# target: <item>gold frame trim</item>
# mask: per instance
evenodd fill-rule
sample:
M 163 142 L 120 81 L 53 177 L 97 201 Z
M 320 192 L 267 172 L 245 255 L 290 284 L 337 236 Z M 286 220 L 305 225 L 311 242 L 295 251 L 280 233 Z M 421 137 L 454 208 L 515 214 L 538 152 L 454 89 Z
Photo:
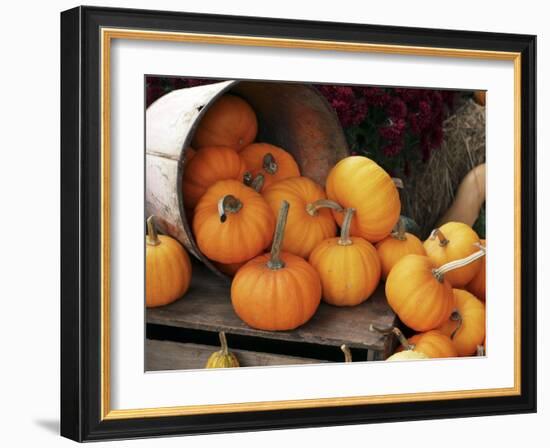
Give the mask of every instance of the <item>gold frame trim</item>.
M 521 53 L 448 48 L 408 46 L 311 40 L 168 32 L 150 31 L 131 29 L 102 28 L 101 33 L 101 200 L 102 215 L 101 220 L 101 295 L 101 420 L 107 420 L 254 411 L 292 409 L 438 400 L 512 396 L 521 394 L 521 271 L 519 262 L 521 254 L 521 63 Z M 514 387 L 506 388 L 384 395 L 254 402 L 208 405 L 196 405 L 115 410 L 110 407 L 110 225 L 110 49 L 112 39 L 123 39 L 230 45 L 309 49 L 331 51 L 362 52 L 422 56 L 465 58 L 514 61 L 514 143 L 515 165 L 514 201 L 515 219 L 515 239 L 514 348 Z

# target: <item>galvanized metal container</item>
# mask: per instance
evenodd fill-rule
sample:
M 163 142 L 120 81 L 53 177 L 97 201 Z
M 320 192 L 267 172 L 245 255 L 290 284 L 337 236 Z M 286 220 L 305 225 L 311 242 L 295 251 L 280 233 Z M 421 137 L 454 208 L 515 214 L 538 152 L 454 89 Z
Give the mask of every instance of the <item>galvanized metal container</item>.
M 182 89 L 171 92 L 158 99 L 146 110 L 146 215 L 156 215 L 159 230 L 177 239 L 195 256 L 217 274 L 226 277 L 199 251 L 185 213 L 182 190 L 182 179 L 186 158 L 186 148 L 190 145 L 201 118 L 220 95 L 230 92 L 245 99 L 255 110 L 258 120 L 258 132 L 257 141 L 269 143 L 282 147 L 292 154 L 299 166 L 302 174 L 323 185 L 330 169 L 338 160 L 347 156 L 349 152 L 343 131 L 334 112 L 322 96 L 312 86 L 295 83 L 237 81 L 226 81 L 208 85 Z

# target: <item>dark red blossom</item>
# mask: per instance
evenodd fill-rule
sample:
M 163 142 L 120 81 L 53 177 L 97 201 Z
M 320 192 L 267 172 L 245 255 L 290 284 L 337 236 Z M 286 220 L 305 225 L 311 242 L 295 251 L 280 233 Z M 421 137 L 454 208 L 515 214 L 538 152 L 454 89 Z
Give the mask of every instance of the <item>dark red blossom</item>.
M 385 156 L 390 157 L 394 157 L 400 153 L 403 148 L 403 141 L 395 143 L 391 143 L 387 145 L 383 148 L 383 152 Z
M 393 97 L 388 103 L 386 109 L 389 117 L 394 120 L 405 118 L 407 114 L 407 106 L 405 102 L 401 99 L 397 97 Z
M 402 139 L 404 132 L 406 128 L 406 121 L 402 118 L 395 120 L 390 119 L 388 126 L 383 126 L 378 129 L 379 134 L 383 138 L 394 142 L 398 140 Z
M 346 86 L 336 86 L 322 85 L 318 87 L 319 91 L 324 95 L 337 114 L 342 126 L 347 127 L 359 124 L 366 118 L 368 111 L 368 107 L 364 98 L 360 97 L 354 88 Z

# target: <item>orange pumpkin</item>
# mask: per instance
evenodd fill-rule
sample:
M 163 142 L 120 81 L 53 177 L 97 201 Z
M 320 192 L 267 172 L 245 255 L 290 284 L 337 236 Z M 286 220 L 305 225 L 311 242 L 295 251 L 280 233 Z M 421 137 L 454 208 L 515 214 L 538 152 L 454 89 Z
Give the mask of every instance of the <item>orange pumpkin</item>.
M 466 285 L 466 289 L 476 296 L 479 300 L 486 301 L 486 261 L 484 258 L 481 262 L 481 266 L 478 272 L 470 282 Z M 485 240 L 480 240 L 482 245 L 485 246 L 486 242 Z
M 288 203 L 283 201 L 279 215 L 271 253 L 259 256 L 250 261 L 240 268 L 234 278 L 231 287 L 231 298 L 233 307 L 237 315 L 251 327 L 259 329 L 273 331 L 294 329 L 305 323 L 313 316 L 319 305 L 321 297 L 321 283 L 316 270 L 302 258 L 292 254 L 280 251 L 283 239 L 285 223 L 288 211 Z
M 371 242 L 377 242 L 388 236 L 398 221 L 400 214 L 400 201 L 397 189 L 391 177 L 378 165 L 374 161 L 362 156 L 352 156 L 340 160 L 330 171 L 326 182 L 327 197 L 346 208 L 356 208 L 356 217 L 351 227 L 351 235 L 361 237 Z M 336 220 L 340 226 L 343 220 L 342 214 L 333 213 Z
M 249 104 L 244 100 L 237 96 L 229 94 L 225 94 L 218 99 L 206 112 L 200 122 L 193 139 L 192 145 L 198 149 L 209 146 L 227 146 L 239 151 L 253 142 L 256 137 L 258 124 L 255 112 Z
M 246 164 L 247 169 L 251 172 L 253 179 L 261 175 L 263 181 L 261 191 L 273 183 L 287 178 L 300 176 L 299 168 L 296 162 L 290 153 L 279 147 L 265 143 L 254 143 L 242 150 L 240 154 L 243 158 Z
M 154 223 L 154 217 L 150 216 L 147 220 L 146 253 L 146 279 L 145 290 L 146 304 L 147 308 L 166 305 L 173 302 L 183 296 L 189 288 L 192 272 L 191 262 L 187 253 L 178 241 L 166 235 L 157 235 Z
M 457 350 L 459 356 L 470 356 L 476 353 L 478 345 L 483 345 L 485 337 L 485 307 L 483 303 L 473 295 L 467 291 L 458 289 L 453 289 L 455 311 L 451 315 L 438 329 L 443 333 L 450 337 Z
M 478 251 L 480 243 L 479 238 L 474 230 L 466 224 L 459 222 L 448 222 L 433 231 L 431 236 L 424 243 L 424 247 L 428 256 L 437 268 L 449 262 L 464 258 Z M 461 268 L 448 273 L 446 277 L 447 281 L 454 287 L 463 287 L 472 280 L 481 267 L 481 260 L 477 260 Z
M 270 244 L 275 224 L 275 219 L 270 207 L 260 194 L 236 180 L 225 180 L 217 182 L 209 188 L 199 201 L 195 209 L 193 221 L 193 229 L 197 244 L 202 253 L 212 260 L 222 263 L 237 263 L 249 260 L 263 251 Z
M 457 357 L 458 355 L 456 348 L 450 338 L 446 335 L 436 330 L 430 330 L 428 332 L 417 334 L 408 339 L 409 344 L 413 345 L 417 351 L 419 351 L 431 358 L 442 358 Z
M 199 150 L 192 158 L 185 169 L 183 177 L 183 196 L 185 208 L 193 209 L 206 190 L 217 181 L 229 179 L 242 180 L 246 170 L 246 165 L 239 155 L 233 149 L 226 147 L 206 147 Z
M 444 323 L 450 316 L 454 307 L 454 299 L 451 285 L 446 278 L 453 271 L 474 262 L 485 255 L 485 249 L 481 247 L 479 251 L 463 259 L 452 261 L 438 268 L 437 269 L 428 256 L 408 255 L 401 259 L 393 268 L 387 278 L 385 290 L 388 303 L 404 324 L 417 331 L 427 331 L 435 329 Z
M 397 337 L 400 345 L 395 352 L 415 350 L 414 351 L 424 353 L 428 358 L 445 358 L 458 356 L 455 346 L 449 337 L 436 330 L 431 330 L 427 332 L 417 334 L 407 340 L 401 331 L 396 326 L 389 329 L 380 329 L 371 325 L 371 329 L 374 329 L 379 332 L 386 334 L 392 333 Z
M 283 199 L 290 203 L 289 212 L 282 249 L 284 251 L 289 252 L 307 259 L 314 248 L 323 240 L 336 235 L 336 224 L 328 207 L 342 210 L 338 204 L 326 200 L 325 192 L 318 184 L 306 177 L 293 177 L 275 183 L 264 189 L 263 196 L 276 214 Z
M 397 229 L 387 237 L 375 244 L 380 259 L 382 270 L 382 277 L 385 281 L 393 266 L 405 256 L 411 254 L 422 255 L 426 255 L 423 244 L 416 236 L 405 231 L 404 220 L 400 218 L 398 222 Z
M 309 258 L 311 265 L 316 269 L 320 276 L 323 290 L 323 299 L 329 304 L 339 306 L 352 306 L 357 305 L 369 298 L 376 288 L 380 280 L 381 270 L 380 262 L 376 250 L 372 244 L 362 238 L 349 236 L 349 230 L 354 211 L 353 209 L 347 209 L 341 232 L 340 238 L 330 238 L 323 241 L 314 249 Z

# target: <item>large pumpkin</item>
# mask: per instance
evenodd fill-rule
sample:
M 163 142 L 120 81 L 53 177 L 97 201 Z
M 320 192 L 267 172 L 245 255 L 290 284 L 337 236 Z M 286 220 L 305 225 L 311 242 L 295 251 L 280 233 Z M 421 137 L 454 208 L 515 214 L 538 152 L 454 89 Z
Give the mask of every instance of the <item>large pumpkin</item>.
M 212 260 L 222 263 L 237 263 L 249 260 L 265 250 L 270 244 L 275 224 L 275 219 L 270 207 L 260 194 L 236 180 L 226 180 L 217 182 L 209 188 L 199 201 L 195 209 L 193 221 L 193 229 L 197 244 L 202 253 Z
M 193 209 L 199 200 L 209 187 L 219 180 L 225 180 L 229 179 L 242 180 L 246 170 L 246 166 L 243 159 L 233 149 L 226 147 L 205 147 L 196 152 L 196 153 L 188 163 L 184 172 L 182 185 L 184 204 L 187 209 Z
M 218 99 L 206 112 L 202 118 L 193 139 L 193 146 L 198 149 L 208 146 L 227 146 L 239 151 L 253 142 L 256 137 L 257 131 L 257 119 L 254 111 L 250 105 L 244 100 L 237 96 L 229 94 L 225 94 Z
M 451 315 L 439 328 L 441 332 L 449 336 L 452 340 L 458 352 L 459 356 L 468 356 L 476 354 L 477 346 L 484 344 L 485 334 L 485 307 L 483 303 L 473 295 L 467 291 L 458 289 L 453 289 L 455 304 L 454 303 L 455 310 Z
M 356 208 L 356 217 L 351 227 L 351 235 L 361 237 L 371 242 L 377 242 L 388 236 L 398 221 L 400 214 L 400 201 L 397 189 L 391 177 L 378 165 L 374 161 L 362 156 L 353 156 L 342 159 L 334 166 L 329 173 L 326 184 L 327 196 L 345 208 Z M 334 213 L 335 218 L 340 226 L 343 220 L 342 214 Z
M 262 188 L 263 190 L 273 183 L 287 178 L 300 176 L 299 168 L 296 162 L 290 153 L 277 146 L 265 143 L 254 143 L 243 149 L 240 154 L 243 158 L 246 164 L 247 169 L 251 172 L 253 179 L 261 175 L 263 179 Z
M 485 257 L 481 262 L 481 266 L 477 274 L 473 278 L 466 286 L 466 289 L 476 296 L 479 300 L 486 301 L 486 262 Z M 485 240 L 481 240 L 481 243 L 484 247 L 486 243 Z
M 146 253 L 146 271 L 145 294 L 147 307 L 154 307 L 166 305 L 182 297 L 187 291 L 191 281 L 192 269 L 189 257 L 184 248 L 174 239 L 166 235 L 158 235 L 154 225 L 154 219 L 151 215 L 147 220 Z
M 404 221 L 401 217 L 398 222 L 397 229 L 381 241 L 375 244 L 380 260 L 382 269 L 382 278 L 385 280 L 393 267 L 397 262 L 405 256 L 411 254 L 422 255 L 426 255 L 423 244 L 416 236 L 405 231 L 405 225 Z
M 336 235 L 336 223 L 328 207 L 342 210 L 338 204 L 326 200 L 325 192 L 320 186 L 310 179 L 305 177 L 293 177 L 275 183 L 264 189 L 263 196 L 276 214 L 283 199 L 290 204 L 282 250 L 302 257 L 307 259 L 314 248 L 323 240 Z
M 316 269 L 320 276 L 323 289 L 323 299 L 329 304 L 339 306 L 352 306 L 357 305 L 369 298 L 376 288 L 380 280 L 381 268 L 378 255 L 373 245 L 361 237 L 349 237 L 349 230 L 354 212 L 354 209 L 347 209 L 339 238 L 330 238 L 323 241 L 314 249 L 309 258 L 311 265 Z
M 231 287 L 231 298 L 233 307 L 237 315 L 251 327 L 270 331 L 295 329 L 309 320 L 318 308 L 321 297 L 321 283 L 316 270 L 302 258 L 286 252 L 280 252 L 283 238 L 286 218 L 288 211 L 288 203 L 283 201 L 279 215 L 271 253 L 259 256 L 250 261 L 240 268 L 234 278 Z
M 424 247 L 428 256 L 437 268 L 449 262 L 467 257 L 479 250 L 480 240 L 476 233 L 471 227 L 466 224 L 458 222 L 448 222 L 433 231 L 431 236 L 424 243 Z M 477 260 L 467 265 L 447 274 L 446 279 L 453 287 L 463 287 L 473 279 L 481 267 L 481 260 Z

